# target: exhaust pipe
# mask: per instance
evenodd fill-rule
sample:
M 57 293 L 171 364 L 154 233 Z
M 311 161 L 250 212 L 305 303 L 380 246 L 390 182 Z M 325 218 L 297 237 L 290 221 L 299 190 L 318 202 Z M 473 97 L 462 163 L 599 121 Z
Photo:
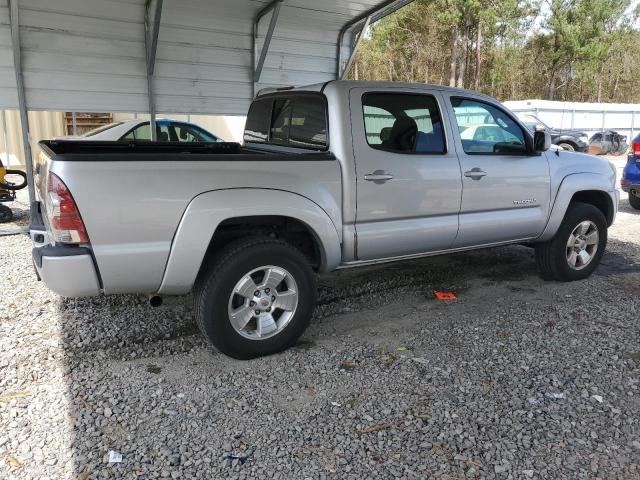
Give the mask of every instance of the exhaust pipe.
M 161 306 L 163 302 L 163 298 L 159 295 L 151 294 L 149 296 L 149 305 L 155 308 Z

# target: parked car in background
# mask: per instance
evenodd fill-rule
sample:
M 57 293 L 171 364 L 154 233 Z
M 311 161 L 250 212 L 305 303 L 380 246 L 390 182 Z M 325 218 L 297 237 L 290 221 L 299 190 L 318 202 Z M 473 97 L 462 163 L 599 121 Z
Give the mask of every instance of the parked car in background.
M 621 180 L 621 187 L 623 191 L 628 192 L 630 205 L 635 209 L 640 210 L 640 134 L 635 137 L 631 144 L 631 147 L 626 166 L 625 166 Z
M 535 115 L 531 114 L 517 114 L 521 121 L 533 132 L 538 125 L 543 126 L 550 135 L 553 144 L 558 146 L 567 151 L 586 152 L 589 144 L 589 138 L 587 133 L 583 131 L 571 129 L 557 129 L 546 124 Z
M 479 124 L 481 125 L 459 126 L 460 136 L 462 140 L 474 141 L 469 143 L 470 151 L 473 151 L 474 144 L 480 153 L 485 144 L 484 142 L 489 142 L 508 143 L 519 142 L 518 137 L 497 124 Z
M 128 121 L 116 122 L 94 129 L 82 135 L 63 137 L 69 139 L 92 141 L 118 141 L 151 140 L 150 121 L 141 119 L 133 119 Z M 192 123 L 167 119 L 158 119 L 156 122 L 157 140 L 161 142 L 180 142 L 195 143 L 224 142 L 225 140 Z
M 622 155 L 627 152 L 629 147 L 627 143 L 627 137 L 622 135 L 615 131 L 611 130 L 604 130 L 606 131 L 594 133 L 589 142 L 588 153 L 596 155 Z

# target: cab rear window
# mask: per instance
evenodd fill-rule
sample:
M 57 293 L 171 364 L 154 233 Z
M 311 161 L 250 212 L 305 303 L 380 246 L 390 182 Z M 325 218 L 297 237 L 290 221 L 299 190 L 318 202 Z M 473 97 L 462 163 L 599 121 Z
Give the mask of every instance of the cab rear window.
M 250 107 L 246 121 L 244 136 L 244 142 L 266 142 L 268 139 L 271 113 L 273 101 L 270 98 L 253 101 Z
M 327 112 L 325 99 L 321 94 L 301 94 L 274 95 L 259 99 L 253 102 L 249 110 L 244 135 L 244 142 L 263 143 L 319 150 L 326 150 L 328 145 L 327 138 Z

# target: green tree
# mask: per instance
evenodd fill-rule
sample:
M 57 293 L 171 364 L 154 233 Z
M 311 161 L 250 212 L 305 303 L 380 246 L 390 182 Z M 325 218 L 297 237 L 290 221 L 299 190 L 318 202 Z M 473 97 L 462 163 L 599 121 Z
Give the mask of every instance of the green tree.
M 637 73 L 637 60 L 640 50 L 640 33 L 637 27 L 638 9 L 630 14 L 623 15 L 631 0 L 545 0 L 542 5 L 536 0 L 417 0 L 394 14 L 376 23 L 364 39 L 352 74 L 358 78 L 445 84 L 476 89 L 502 99 L 539 98 L 588 101 L 638 101 L 640 94 L 640 77 Z

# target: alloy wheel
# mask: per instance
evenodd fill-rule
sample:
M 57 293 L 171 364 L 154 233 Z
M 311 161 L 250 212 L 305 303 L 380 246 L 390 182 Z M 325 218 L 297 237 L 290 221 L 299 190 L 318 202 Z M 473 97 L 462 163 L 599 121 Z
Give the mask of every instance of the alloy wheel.
M 298 289 L 294 277 L 284 268 L 271 265 L 267 265 L 252 270 L 243 276 L 235 285 L 230 296 L 228 304 L 228 318 L 236 332 L 246 338 L 254 340 L 262 340 L 275 336 L 285 328 L 294 316 L 298 305 Z

